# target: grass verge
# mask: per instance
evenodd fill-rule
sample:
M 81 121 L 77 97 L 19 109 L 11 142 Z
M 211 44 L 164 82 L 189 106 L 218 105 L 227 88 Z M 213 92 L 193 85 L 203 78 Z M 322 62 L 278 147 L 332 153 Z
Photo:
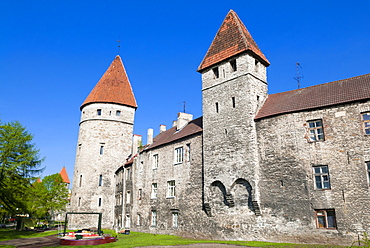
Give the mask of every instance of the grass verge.
M 141 233 L 132 231 L 130 235 L 117 234 L 118 241 L 113 243 L 103 244 L 105 245 L 99 245 L 99 248 L 108 247 L 113 247 L 127 248 L 143 246 L 152 246 L 183 245 L 201 243 L 207 243 L 230 244 L 239 245 L 248 247 L 261 247 L 268 248 L 272 247 L 303 248 L 338 248 L 342 246 L 316 245 L 297 244 L 287 243 L 273 243 L 257 241 L 231 241 L 209 240 L 201 240 L 185 239 L 177 236 L 157 234 Z M 2 241 L 20 238 L 30 238 L 41 237 L 51 235 L 56 235 L 57 231 L 36 232 L 28 231 L 17 231 L 6 229 L 4 230 L 0 230 L 0 241 Z M 106 233 L 110 233 L 116 235 L 110 230 L 102 230 Z M 53 247 L 66 248 L 66 246 L 55 246 Z M 95 246 L 82 246 L 85 247 L 97 247 Z

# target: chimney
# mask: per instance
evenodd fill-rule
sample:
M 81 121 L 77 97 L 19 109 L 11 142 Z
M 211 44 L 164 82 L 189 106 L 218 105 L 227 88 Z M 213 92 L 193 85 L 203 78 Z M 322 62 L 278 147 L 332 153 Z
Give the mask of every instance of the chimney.
M 180 113 L 182 112 L 178 113 L 177 126 L 177 130 L 180 130 L 182 128 L 189 122 L 193 119 L 193 115 L 185 113 Z
M 161 133 L 165 131 L 166 131 L 166 125 L 160 125 L 160 133 Z
M 138 153 L 139 149 L 142 145 L 142 137 L 143 136 L 139 135 L 134 134 L 133 137 L 132 152 L 132 154 L 133 156 Z
M 177 120 L 174 120 L 172 123 L 172 127 L 176 127 L 177 125 Z
M 151 128 L 149 128 L 147 132 L 147 144 L 149 145 L 153 143 L 153 129 Z

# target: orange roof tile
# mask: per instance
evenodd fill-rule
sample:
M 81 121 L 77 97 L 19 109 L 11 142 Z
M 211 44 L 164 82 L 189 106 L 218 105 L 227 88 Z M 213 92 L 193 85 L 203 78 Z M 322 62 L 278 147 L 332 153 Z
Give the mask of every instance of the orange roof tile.
M 366 74 L 359 76 L 350 78 L 323 84 L 300 89 L 269 95 L 267 99 L 255 118 L 256 119 L 273 116 L 281 114 L 295 112 L 340 104 L 363 100 L 370 99 L 370 74 Z
M 81 109 L 88 104 L 95 103 L 113 103 L 125 105 L 130 106 L 136 108 L 137 106 L 135 98 L 130 83 L 120 56 L 117 55 L 107 70 L 93 89 L 83 103 L 80 108 Z
M 237 15 L 233 10 L 230 10 L 223 22 L 205 56 L 198 69 L 199 72 L 211 66 L 240 53 L 248 51 L 259 58 L 260 62 L 268 66 L 270 63 L 261 51 L 244 25 Z
M 63 167 L 59 173 L 60 174 L 62 178 L 64 183 L 66 183 L 70 184 L 70 181 L 65 167 Z

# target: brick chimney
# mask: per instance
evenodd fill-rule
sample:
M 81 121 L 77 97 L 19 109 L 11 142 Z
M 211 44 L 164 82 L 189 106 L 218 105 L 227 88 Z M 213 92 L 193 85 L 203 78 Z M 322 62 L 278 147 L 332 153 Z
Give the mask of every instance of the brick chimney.
M 193 115 L 185 113 L 180 113 L 182 112 L 178 113 L 177 126 L 177 130 L 180 130 L 182 128 L 189 122 L 193 119 Z

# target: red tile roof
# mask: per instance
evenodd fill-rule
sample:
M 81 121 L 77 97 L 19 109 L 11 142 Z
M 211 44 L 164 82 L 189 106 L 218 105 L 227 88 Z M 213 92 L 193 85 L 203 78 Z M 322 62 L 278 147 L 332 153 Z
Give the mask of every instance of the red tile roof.
M 153 143 L 144 149 L 145 150 L 149 150 L 156 147 L 173 142 L 197 133 L 202 132 L 202 117 L 200 117 L 196 119 L 189 122 L 188 124 L 178 131 L 176 130 L 176 126 L 169 129 L 159 134 L 153 139 Z
M 70 181 L 65 167 L 63 167 L 59 173 L 60 174 L 62 178 L 64 183 L 66 183 L 70 184 Z
M 256 119 L 287 113 L 312 109 L 361 100 L 370 99 L 370 74 L 363 75 L 346 79 L 323 84 L 296 90 L 285 92 L 269 95 L 266 101 L 255 118 Z
M 199 67 L 198 66 L 198 71 L 201 71 L 224 60 L 241 53 L 247 51 L 251 53 L 259 58 L 260 62 L 268 66 L 270 63 L 261 51 L 244 25 L 237 15 L 233 10 L 230 10 L 223 22 L 205 56 Z
M 86 99 L 83 103 L 80 108 L 81 109 L 88 104 L 95 103 L 112 103 L 125 105 L 130 106 L 136 108 L 137 106 L 135 98 L 130 83 L 120 56 L 117 55 L 114 60 Z

